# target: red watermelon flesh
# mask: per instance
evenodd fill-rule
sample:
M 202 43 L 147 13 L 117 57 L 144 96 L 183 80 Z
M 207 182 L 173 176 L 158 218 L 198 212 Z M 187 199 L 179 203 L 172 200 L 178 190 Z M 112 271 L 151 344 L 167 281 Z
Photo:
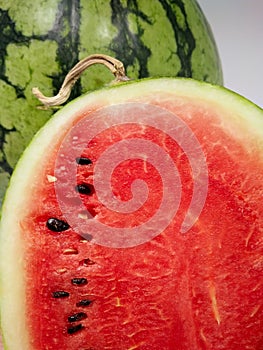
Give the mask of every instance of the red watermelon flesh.
M 1 248 L 5 250 L 5 257 L 2 261 L 2 325 L 7 349 L 124 350 L 141 349 L 193 350 L 210 349 L 238 350 L 248 349 L 259 350 L 263 348 L 262 277 L 263 111 L 225 89 L 184 79 L 157 79 L 127 84 L 85 96 L 71 103 L 55 116 L 37 136 L 18 165 L 3 208 Z

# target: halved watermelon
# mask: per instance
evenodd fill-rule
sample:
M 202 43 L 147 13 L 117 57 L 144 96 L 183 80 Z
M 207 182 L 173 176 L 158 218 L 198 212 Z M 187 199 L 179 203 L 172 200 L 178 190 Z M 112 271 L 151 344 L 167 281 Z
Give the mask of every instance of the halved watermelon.
M 70 103 L 55 115 L 36 136 L 20 161 L 13 175 L 2 211 L 1 234 L 1 323 L 7 350 L 105 350 L 161 350 L 216 350 L 263 350 L 262 276 L 263 260 L 263 111 L 243 98 L 223 88 L 187 79 L 160 78 L 125 83 L 86 95 Z

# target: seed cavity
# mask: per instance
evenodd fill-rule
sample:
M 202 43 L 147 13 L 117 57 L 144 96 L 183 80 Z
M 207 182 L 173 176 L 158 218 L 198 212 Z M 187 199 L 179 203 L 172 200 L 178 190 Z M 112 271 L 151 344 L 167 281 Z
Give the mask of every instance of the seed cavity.
M 77 325 L 69 327 L 67 330 L 68 334 L 73 334 L 85 328 L 84 327 L 82 324 L 77 324 Z
M 93 239 L 93 235 L 87 233 L 83 233 L 83 237 L 88 241 L 91 241 Z
M 88 282 L 86 278 L 73 278 L 71 281 L 72 284 L 74 285 L 78 285 L 78 286 L 82 285 L 86 285 Z
M 81 260 L 79 263 L 79 265 L 86 266 L 90 266 L 95 264 L 96 263 L 89 258 L 88 258 Z
M 79 307 L 86 307 L 91 305 L 93 301 L 89 299 L 84 299 L 76 303 L 76 306 Z
M 83 312 L 79 312 L 79 313 L 74 314 L 68 317 L 68 321 L 71 322 L 75 322 L 83 320 L 87 318 L 87 314 Z
M 78 254 L 78 250 L 75 248 L 68 248 L 63 250 L 63 254 L 67 255 L 76 254 L 74 255 Z
M 69 224 L 66 222 L 62 220 L 57 219 L 52 217 L 47 220 L 46 225 L 49 230 L 56 232 L 61 232 L 66 230 L 70 228 Z
M 52 296 L 55 298 L 64 298 L 69 297 L 70 294 L 68 292 L 64 291 L 56 291 L 52 293 Z
M 61 268 L 59 269 L 58 269 L 55 271 L 59 274 L 65 274 L 63 273 L 67 272 L 67 268 Z
M 89 184 L 87 184 L 81 183 L 83 184 L 78 184 L 75 188 L 75 190 L 81 194 L 90 195 L 93 193 L 93 186 Z
M 52 183 L 57 181 L 57 178 L 55 176 L 47 174 L 47 179 L 49 183 Z
M 82 165 L 88 165 L 92 164 L 92 160 L 86 157 L 77 157 L 76 160 L 77 164 Z
M 78 214 L 78 218 L 85 220 L 87 220 L 89 218 L 88 214 L 89 213 L 83 212 Z

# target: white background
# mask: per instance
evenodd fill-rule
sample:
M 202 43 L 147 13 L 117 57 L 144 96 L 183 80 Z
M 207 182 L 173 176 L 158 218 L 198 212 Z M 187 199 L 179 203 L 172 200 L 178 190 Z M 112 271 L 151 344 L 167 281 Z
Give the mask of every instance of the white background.
M 224 77 L 224 85 L 249 99 L 263 108 L 263 0 L 197 0 L 205 15 L 209 23 L 215 38 L 221 59 Z

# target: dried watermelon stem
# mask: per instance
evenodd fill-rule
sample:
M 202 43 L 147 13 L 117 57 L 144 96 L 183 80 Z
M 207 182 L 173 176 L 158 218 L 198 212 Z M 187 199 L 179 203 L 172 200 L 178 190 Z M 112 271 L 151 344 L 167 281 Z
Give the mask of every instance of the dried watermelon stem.
M 102 64 L 108 68 L 112 72 L 115 77 L 114 82 L 126 81 L 130 79 L 125 75 L 125 70 L 122 62 L 110 56 L 101 54 L 95 54 L 87 57 L 78 62 L 69 72 L 66 76 L 62 85 L 57 95 L 52 97 L 47 97 L 36 87 L 32 88 L 32 93 L 37 97 L 42 104 L 49 107 L 54 106 L 58 106 L 64 103 L 69 97 L 72 89 L 74 85 L 84 71 L 89 67 L 95 64 Z

